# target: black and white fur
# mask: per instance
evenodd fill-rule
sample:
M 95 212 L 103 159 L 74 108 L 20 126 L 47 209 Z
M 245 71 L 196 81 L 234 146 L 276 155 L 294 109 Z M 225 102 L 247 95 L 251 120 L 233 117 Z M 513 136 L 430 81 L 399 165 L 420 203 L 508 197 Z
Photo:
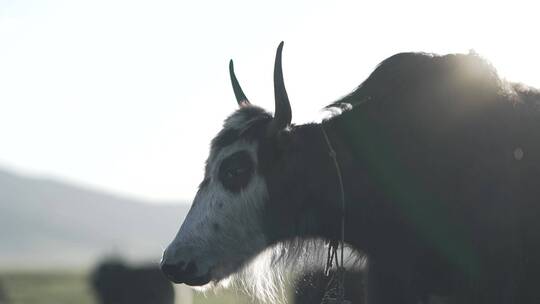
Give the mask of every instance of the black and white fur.
M 322 123 L 337 154 L 343 177 L 347 203 L 346 222 L 346 241 L 350 248 L 352 264 L 361 265 L 358 252 L 365 254 L 368 262 L 367 303 L 425 303 L 434 296 L 452 303 L 539 303 L 540 297 L 537 287 L 540 276 L 540 92 L 526 86 L 501 80 L 491 66 L 475 54 L 437 56 L 428 54 L 404 53 L 386 59 L 354 92 L 329 106 L 330 109 L 348 109 Z M 270 282 L 280 281 L 282 269 L 302 269 L 314 264 L 322 265 L 324 248 L 322 240 L 338 239 L 340 218 L 339 189 L 334 165 L 328 154 L 328 147 L 319 124 L 291 125 L 291 113 L 281 70 L 281 44 L 278 50 L 274 75 L 276 102 L 275 116 L 250 104 L 239 86 L 231 66 L 231 78 L 240 108 L 225 121 L 224 128 L 213 140 L 205 176 L 189 213 L 178 234 L 163 255 L 162 268 L 172 281 L 198 286 L 222 281 L 234 274 L 243 274 L 271 302 L 277 289 Z

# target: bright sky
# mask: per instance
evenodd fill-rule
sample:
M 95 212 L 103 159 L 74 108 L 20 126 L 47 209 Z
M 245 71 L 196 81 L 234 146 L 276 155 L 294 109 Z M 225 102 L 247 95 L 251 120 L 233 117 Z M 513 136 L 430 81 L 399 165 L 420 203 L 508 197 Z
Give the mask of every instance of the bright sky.
M 397 52 L 418 51 L 444 53 L 474 50 L 492 62 L 504 77 L 540 87 L 540 54 L 538 14 L 540 7 L 515 1 L 497 4 L 493 0 L 483 4 L 472 1 L 419 2 L 405 1 L 280 1 L 199 0 L 195 1 L 71 0 L 0 0 L 0 166 L 28 173 L 55 177 L 139 198 L 161 200 L 191 200 L 201 178 L 210 140 L 219 129 L 223 119 L 237 107 L 228 77 L 228 59 L 234 58 L 237 75 L 246 93 L 252 102 L 273 110 L 272 72 L 275 48 L 284 39 L 284 75 L 293 110 L 293 121 L 300 123 L 317 118 L 319 109 L 350 91 L 364 80 L 378 62 Z

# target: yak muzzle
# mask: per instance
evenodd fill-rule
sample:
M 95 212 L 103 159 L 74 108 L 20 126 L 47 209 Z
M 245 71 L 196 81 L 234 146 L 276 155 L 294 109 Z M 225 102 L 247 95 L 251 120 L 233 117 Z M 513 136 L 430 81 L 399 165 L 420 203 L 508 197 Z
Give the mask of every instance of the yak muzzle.
M 192 286 L 201 286 L 206 284 L 210 282 L 210 277 L 209 273 L 202 276 L 197 274 L 197 266 L 195 262 L 191 261 L 187 263 L 183 262 L 173 263 L 169 263 L 164 259 L 161 264 L 161 270 L 169 280 L 173 282 L 178 284 L 183 283 Z

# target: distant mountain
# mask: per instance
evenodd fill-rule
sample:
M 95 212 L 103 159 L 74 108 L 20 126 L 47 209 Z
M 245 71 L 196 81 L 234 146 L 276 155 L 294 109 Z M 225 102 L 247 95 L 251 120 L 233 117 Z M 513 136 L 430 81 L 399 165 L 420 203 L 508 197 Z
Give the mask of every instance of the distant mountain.
M 25 177 L 0 170 L 0 268 L 71 267 L 88 267 L 97 259 L 109 255 L 119 256 L 135 260 L 159 261 L 163 249 L 174 236 L 190 207 L 186 204 L 151 204 L 96 191 L 51 180 Z

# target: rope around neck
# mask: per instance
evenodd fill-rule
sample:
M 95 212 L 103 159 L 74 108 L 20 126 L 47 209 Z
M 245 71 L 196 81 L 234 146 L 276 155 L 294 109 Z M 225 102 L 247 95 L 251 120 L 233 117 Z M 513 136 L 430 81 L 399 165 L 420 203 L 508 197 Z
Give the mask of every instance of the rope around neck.
M 336 153 L 330 141 L 323 124 L 321 122 L 321 129 L 328 147 L 329 155 L 332 159 L 335 166 L 337 176 L 340 190 L 341 208 L 341 239 L 338 244 L 335 240 L 330 241 L 327 256 L 327 262 L 325 268 L 325 275 L 328 276 L 332 267 L 333 261 L 335 259 L 337 269 L 330 280 L 321 303 L 349 303 L 344 298 L 344 277 L 345 273 L 344 262 L 344 249 L 345 227 L 345 195 L 342 175 Z M 338 259 L 337 252 L 339 246 L 340 252 L 340 259 Z

